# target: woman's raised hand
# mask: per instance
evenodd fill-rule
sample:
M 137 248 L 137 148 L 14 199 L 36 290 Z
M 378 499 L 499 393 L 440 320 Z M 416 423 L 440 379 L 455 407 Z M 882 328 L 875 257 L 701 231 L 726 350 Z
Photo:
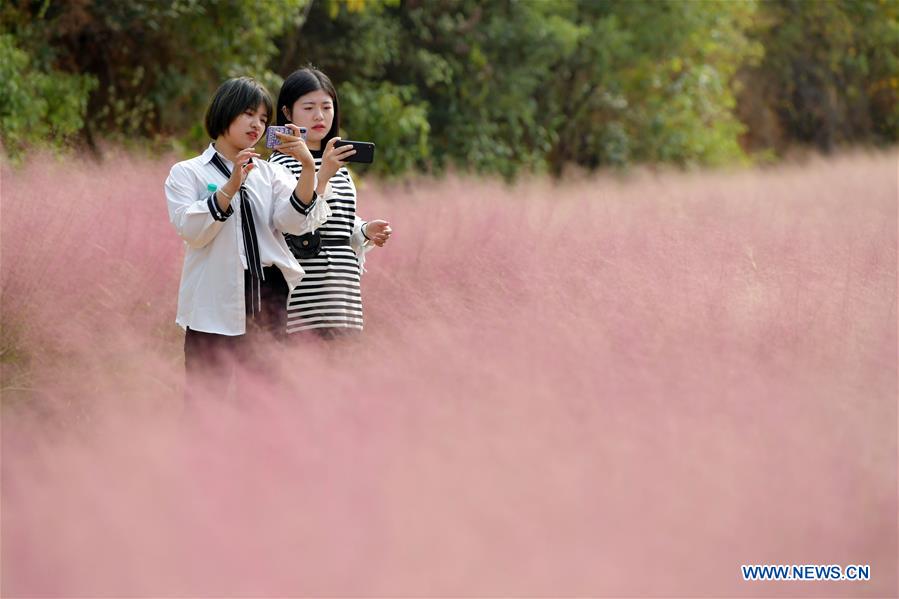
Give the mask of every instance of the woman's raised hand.
M 235 167 L 233 168 L 227 185 L 230 189 L 225 192 L 232 195 L 238 191 L 249 173 L 256 167 L 250 159 L 257 158 L 261 155 L 254 151 L 253 147 L 241 150 L 236 156 L 234 162 Z
M 344 165 L 346 160 L 351 156 L 356 153 L 352 145 L 348 145 L 335 148 L 334 146 L 339 137 L 333 137 L 326 145 L 322 158 L 322 163 L 319 172 L 319 180 L 325 182 L 329 181 L 332 176 Z
M 291 156 L 300 162 L 304 167 L 314 169 L 314 159 L 301 136 L 300 129 L 296 124 L 288 123 L 286 126 L 291 129 L 294 135 L 284 134 L 277 132 L 275 133 L 282 142 L 274 148 L 280 152 Z

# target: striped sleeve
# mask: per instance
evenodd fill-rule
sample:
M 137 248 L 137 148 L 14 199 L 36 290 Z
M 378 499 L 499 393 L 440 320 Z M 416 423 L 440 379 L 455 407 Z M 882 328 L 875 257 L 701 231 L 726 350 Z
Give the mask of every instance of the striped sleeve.
M 297 160 L 290 156 L 279 152 L 274 152 L 270 158 L 269 161 L 275 164 L 280 164 L 286 168 L 298 179 L 302 171 L 302 166 Z
M 207 200 L 207 204 L 212 217 L 217 221 L 224 221 L 233 214 L 233 207 L 229 205 L 228 209 L 226 211 L 222 211 L 217 202 L 214 191 Z
M 184 161 L 173 166 L 164 185 L 170 221 L 182 239 L 194 248 L 201 248 L 213 240 L 224 225 L 225 218 L 217 218 L 223 216 L 215 200 L 210 205 L 210 198 L 207 194 L 206 184 L 202 182 L 202 192 L 200 188 L 200 183 L 187 164 L 190 161 Z
M 308 215 L 316 201 L 318 197 L 316 192 L 313 189 L 313 195 L 311 200 L 308 205 L 304 205 L 298 198 L 295 193 L 292 193 L 290 199 L 291 205 L 299 212 L 304 215 Z
M 302 172 L 302 165 L 294 157 L 278 152 L 274 152 L 268 161 L 284 167 L 298 180 Z M 302 201 L 297 197 L 295 192 L 290 195 L 290 202 L 294 209 L 304 215 L 308 215 L 316 201 L 317 195 L 313 189 L 313 195 L 311 200 L 308 205 L 304 205 Z

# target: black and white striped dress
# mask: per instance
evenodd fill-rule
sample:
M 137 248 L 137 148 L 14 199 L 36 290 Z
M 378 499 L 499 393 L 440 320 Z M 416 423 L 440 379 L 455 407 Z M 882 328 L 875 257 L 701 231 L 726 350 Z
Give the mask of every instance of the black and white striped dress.
M 360 227 L 365 223 L 356 216 L 356 191 L 351 177 L 346 167 L 342 167 L 330 180 L 332 190 L 327 200 L 332 214 L 318 230 L 323 239 L 335 239 L 346 240 L 344 245 L 322 245 L 320 253 L 314 258 L 297 258 L 306 274 L 289 296 L 287 310 L 287 332 L 292 333 L 317 329 L 363 329 L 363 316 L 360 283 L 360 263 L 354 246 L 361 247 L 363 240 Z M 285 166 L 299 179 L 303 166 L 291 156 L 276 152 L 271 156 L 270 161 Z M 321 168 L 322 151 L 310 150 L 315 160 L 316 173 Z

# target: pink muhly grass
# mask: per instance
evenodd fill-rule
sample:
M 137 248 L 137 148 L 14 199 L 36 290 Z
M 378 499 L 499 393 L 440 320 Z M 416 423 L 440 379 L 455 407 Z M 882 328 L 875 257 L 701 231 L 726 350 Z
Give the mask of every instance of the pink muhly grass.
M 244 373 L 233 397 L 208 398 L 186 414 L 182 410 L 182 335 L 173 321 L 183 246 L 167 221 L 162 184 L 171 163 L 122 156 L 93 167 L 45 158 L 2 172 L 3 431 L 2 592 L 4 596 L 177 596 L 366 595 L 888 596 L 897 594 L 896 407 L 896 156 L 862 155 L 765 171 L 601 177 L 561 184 L 535 179 L 514 185 L 459 179 L 398 186 L 365 182 L 360 188 L 360 215 L 389 219 L 396 233 L 387 247 L 370 253 L 363 285 L 367 334 L 359 343 L 305 343 L 260 350 L 268 374 Z M 872 564 L 869 583 L 743 583 L 739 566 L 750 564 Z

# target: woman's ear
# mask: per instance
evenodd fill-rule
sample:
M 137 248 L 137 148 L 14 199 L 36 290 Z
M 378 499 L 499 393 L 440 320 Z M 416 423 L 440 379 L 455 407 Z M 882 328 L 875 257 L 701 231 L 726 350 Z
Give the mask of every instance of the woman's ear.
M 281 108 L 282 112 L 286 118 L 287 122 L 291 122 L 291 116 L 290 112 L 286 106 L 282 106 Z

